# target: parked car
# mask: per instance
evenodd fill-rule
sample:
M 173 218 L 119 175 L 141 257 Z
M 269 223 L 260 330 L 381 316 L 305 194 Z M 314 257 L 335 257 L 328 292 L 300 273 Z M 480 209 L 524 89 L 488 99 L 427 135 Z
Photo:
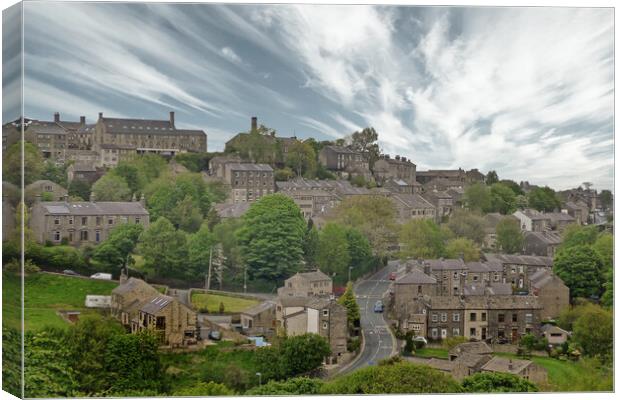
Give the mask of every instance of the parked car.
M 384 306 L 381 300 L 379 300 L 375 303 L 374 308 L 374 312 L 382 313 L 384 310 Z
M 417 336 L 413 338 L 414 343 L 415 342 L 423 342 L 425 345 L 428 344 L 427 339 L 421 336 Z
M 396 280 L 396 272 L 391 272 L 389 275 L 389 280 L 393 281 Z
M 97 272 L 89 277 L 95 279 L 108 280 L 112 280 L 112 274 L 108 273 Z
M 63 272 L 62 273 L 66 275 L 78 276 L 81 275 L 76 272 L 72 270 L 66 269 L 68 270 L 63 270 Z
M 221 334 L 219 331 L 213 330 L 211 331 L 210 331 L 208 335 L 209 339 L 216 341 L 222 340 L 221 339 Z
M 511 341 L 507 338 L 503 337 L 504 338 L 498 338 L 497 340 L 498 344 L 507 344 Z

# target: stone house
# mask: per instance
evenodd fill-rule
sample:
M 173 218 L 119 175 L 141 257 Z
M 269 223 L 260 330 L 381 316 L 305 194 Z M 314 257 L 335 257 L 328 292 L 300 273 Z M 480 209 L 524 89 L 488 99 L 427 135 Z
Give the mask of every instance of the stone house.
M 153 332 L 159 339 L 162 346 L 174 348 L 179 347 L 184 347 L 196 343 L 198 334 L 197 315 L 193 310 L 176 299 L 172 297 L 161 294 L 152 298 L 141 306 L 139 310 L 138 317 L 131 321 L 132 333 L 148 330 Z
M 386 182 L 390 180 L 397 181 L 402 181 L 410 185 L 416 182 L 416 165 L 406 158 L 398 155 L 392 158 L 388 155 L 381 155 L 378 160 L 375 161 L 373 173 L 376 181 L 380 183 Z
M 317 296 L 330 296 L 333 292 L 333 283 L 331 277 L 330 277 L 318 269 L 316 271 L 306 272 L 299 272 L 285 280 L 283 287 L 278 288 L 278 296 L 281 297 L 294 296 L 298 297 Z
M 227 155 L 215 156 L 209 160 L 208 173 L 210 176 L 214 176 L 218 178 L 225 178 L 225 168 L 226 164 L 233 163 L 251 163 L 242 159 L 239 155 L 235 154 L 225 154 Z
M 454 207 L 453 197 L 447 193 L 449 192 L 434 189 L 426 192 L 422 194 L 423 198 L 434 206 L 436 210 L 436 221 L 439 223 L 443 221 L 450 216 Z
M 413 194 L 419 194 L 421 191 L 421 185 L 417 182 L 409 183 L 403 180 L 399 179 L 398 180 L 392 179 L 388 179 L 383 182 L 382 187 L 392 193 Z
M 524 253 L 528 255 L 533 255 L 550 257 L 554 257 L 557 249 L 561 244 L 563 240 L 562 236 L 559 232 L 546 230 L 541 232 L 524 232 Z
M 144 200 L 128 202 L 97 202 L 92 196 L 91 201 L 83 202 L 56 201 L 52 202 L 37 202 L 32 206 L 29 226 L 33 232 L 35 240 L 42 244 L 48 241 L 54 244 L 60 244 L 65 237 L 69 245 L 78 246 L 89 244 L 95 245 L 107 239 L 111 230 L 120 224 L 128 223 L 133 224 L 141 224 L 146 228 L 149 224 L 149 214 L 144 205 Z
M 436 210 L 434 206 L 420 195 L 418 194 L 393 194 L 389 197 L 393 202 L 397 211 L 398 221 L 402 224 L 411 219 L 428 219 L 435 220 L 436 216 Z
M 561 345 L 567 341 L 571 333 L 557 326 L 549 324 L 546 324 L 541 327 L 541 332 L 545 339 L 546 338 L 549 344 L 555 346 Z
M 91 162 L 86 162 L 82 161 L 73 163 L 67 168 L 67 172 L 68 182 L 70 183 L 75 180 L 83 181 L 92 184 L 104 175 L 105 171 L 101 169 L 99 170 L 95 168 L 96 159 Z
M 460 180 L 454 179 L 436 178 L 432 180 L 422 184 L 422 192 L 428 192 L 436 190 L 441 191 L 448 191 L 453 190 L 464 191 L 466 187 L 466 183 Z
M 463 336 L 471 340 L 486 340 L 488 336 L 488 311 L 487 296 L 464 296 L 463 325 L 463 332 L 461 336 Z
M 96 166 L 99 168 L 106 169 L 116 167 L 119 163 L 133 160 L 137 155 L 137 148 L 132 145 L 122 145 L 110 143 L 96 144 L 96 150 L 99 155 Z
M 289 197 L 299 206 L 303 216 L 307 220 L 319 214 L 324 213 L 333 208 L 336 204 L 340 202 L 339 198 L 334 194 L 321 189 L 296 189 L 288 190 L 279 190 L 279 192 Z
M 245 333 L 251 336 L 261 335 L 264 336 L 271 336 L 275 334 L 276 326 L 276 303 L 272 301 L 266 301 L 241 312 L 240 316 L 242 328 Z
M 536 335 L 538 334 L 541 319 L 540 314 L 542 308 L 536 296 L 528 295 L 514 295 L 510 296 L 487 296 L 488 339 L 495 341 L 502 339 L 506 339 L 515 345 L 522 336 L 530 333 Z
M 541 212 L 537 211 L 533 209 L 526 209 L 522 210 L 518 210 L 513 213 L 513 216 L 516 217 L 519 221 L 521 229 L 525 231 L 530 231 L 541 232 L 550 229 L 550 218 L 545 214 Z
M 25 196 L 26 204 L 32 204 L 37 198 L 47 201 L 63 201 L 68 192 L 65 188 L 56 183 L 49 180 L 38 180 L 26 186 L 24 194 Z
M 559 277 L 549 270 L 539 270 L 531 275 L 529 278 L 530 293 L 537 296 L 539 302 L 542 307 L 541 312 L 541 320 L 547 320 L 557 318 L 563 311 L 569 307 L 570 301 L 570 290 Z
M 563 212 L 553 212 L 544 214 L 549 218 L 550 228 L 555 231 L 562 233 L 568 225 L 574 224 L 576 222 L 575 218 L 567 213 Z
M 237 163 L 227 163 L 225 166 L 224 180 L 231 188 L 230 198 L 232 203 L 249 202 L 253 202 L 268 194 L 273 194 L 275 189 L 273 169 L 269 165 L 265 164 Z
M 438 295 L 443 296 L 460 295 L 465 282 L 465 278 L 467 273 L 467 267 L 463 260 L 459 259 L 442 259 L 426 260 L 422 261 L 423 269 L 425 273 L 434 277 L 438 284 L 437 291 Z
M 575 223 L 582 225 L 588 223 L 589 209 L 588 204 L 580 200 L 576 200 L 574 201 L 568 201 L 565 203 L 565 207 L 567 214 L 571 216 L 575 219 Z
M 329 145 L 323 147 L 319 153 L 319 162 L 326 168 L 336 173 L 342 178 L 347 178 L 351 176 L 360 175 L 364 177 L 367 181 L 371 179 L 371 175 L 368 162 L 365 158 L 362 153 L 354 151 L 347 147 L 341 146 Z
M 433 340 L 444 339 L 451 337 L 463 336 L 464 324 L 463 325 L 464 305 L 464 300 L 457 296 L 436 296 L 430 298 L 430 306 L 426 313 L 427 315 L 427 336 Z
M 528 380 L 536 384 L 543 384 L 547 382 L 547 372 L 543 367 L 539 366 L 530 360 L 504 358 L 495 356 L 480 368 L 481 372 L 495 372 L 512 374 Z
M 526 289 L 529 281 L 528 276 L 539 270 L 551 270 L 553 263 L 553 258 L 541 256 L 515 255 L 492 253 L 484 253 L 483 256 L 486 261 L 500 263 L 503 267 L 502 282 L 512 284 L 513 287 L 520 289 Z
M 249 208 L 251 203 L 222 203 L 214 204 L 213 208 L 221 219 L 232 218 L 238 218 L 242 217 Z
M 424 296 L 432 296 L 436 295 L 437 287 L 437 282 L 435 278 L 426 274 L 414 266 L 405 275 L 397 279 L 393 285 L 393 307 L 394 313 L 398 316 L 400 321 L 404 321 L 410 318 L 410 315 L 419 313 L 415 300 Z
M 487 283 L 500 284 L 502 281 L 503 271 L 503 267 L 501 263 L 492 261 L 490 262 L 473 261 L 465 263 L 466 271 L 465 282 L 469 284 L 478 284 Z
M 126 327 L 128 331 L 131 331 L 131 321 L 137 318 L 140 308 L 149 301 L 160 294 L 156 289 L 142 280 L 132 277 L 127 279 L 127 275 L 121 274 L 120 283 L 117 287 L 112 290 L 111 295 L 111 315 L 120 321 L 122 325 Z
M 442 179 L 461 182 L 463 184 L 467 183 L 467 184 L 479 182 L 484 182 L 484 177 L 476 168 L 469 171 L 466 171 L 461 168 L 457 170 L 438 170 L 418 171 L 416 175 L 418 182 L 425 184 L 438 179 Z

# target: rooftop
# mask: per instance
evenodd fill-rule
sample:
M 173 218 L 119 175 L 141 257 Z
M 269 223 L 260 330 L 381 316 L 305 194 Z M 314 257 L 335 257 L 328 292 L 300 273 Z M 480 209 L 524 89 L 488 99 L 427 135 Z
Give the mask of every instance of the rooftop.
M 412 271 L 401 277 L 395 281 L 395 285 L 414 284 L 435 284 L 436 280 L 434 277 L 427 275 L 423 272 L 415 268 Z
M 145 313 L 153 315 L 157 313 L 175 300 L 173 298 L 165 295 L 158 295 L 142 306 L 140 310 Z
M 41 202 L 40 204 L 49 215 L 80 215 L 84 216 L 95 215 L 150 215 L 140 202 Z
M 533 362 L 529 360 L 519 359 L 510 359 L 496 356 L 480 368 L 484 371 L 491 372 L 499 372 L 517 374 L 524 369 L 531 365 Z
M 265 301 L 241 312 L 241 314 L 249 315 L 250 316 L 254 316 L 275 307 L 275 303 L 272 301 Z
M 507 254 L 491 253 L 484 253 L 484 258 L 488 261 L 493 261 L 498 262 L 502 264 L 508 264 L 525 265 L 532 266 L 549 267 L 553 266 L 553 258 L 551 257 L 538 256 L 518 255 Z
M 231 170 L 238 171 L 266 171 L 271 172 L 273 171 L 272 167 L 267 164 L 242 163 L 239 162 L 226 163 L 226 168 Z

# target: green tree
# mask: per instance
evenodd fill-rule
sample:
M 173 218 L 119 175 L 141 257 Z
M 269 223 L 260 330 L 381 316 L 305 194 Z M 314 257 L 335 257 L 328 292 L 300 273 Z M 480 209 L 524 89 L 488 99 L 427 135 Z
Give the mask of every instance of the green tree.
M 505 215 L 510 214 L 516 209 L 516 196 L 512 190 L 507 186 L 501 183 L 494 183 L 491 187 L 490 191 L 491 195 L 491 209 Z
M 446 238 L 446 232 L 441 230 L 439 226 L 431 220 L 427 219 L 414 219 L 406 222 L 401 228 L 400 234 L 401 252 L 401 258 L 436 258 L 444 256 L 446 251 L 445 246 Z
M 488 373 L 477 373 L 467 377 L 461 382 L 464 392 L 475 393 L 509 392 L 537 392 L 538 390 L 537 386 L 528 380 L 513 374 L 503 373 Z
M 227 218 L 213 228 L 213 232 L 217 241 L 222 247 L 222 254 L 224 258 L 223 262 L 226 279 L 241 281 L 243 280 L 243 262 L 236 232 L 243 225 L 243 221 L 241 219 L 231 218 Z
M 314 266 L 317 262 L 317 256 L 319 244 L 319 234 L 317 229 L 313 226 L 309 226 L 306 232 L 305 238 L 303 242 L 303 247 L 304 259 L 307 265 Z M 310 223 L 313 220 L 309 220 Z
M 172 213 L 172 219 L 178 226 L 178 228 L 190 233 L 196 232 L 201 226 L 203 219 L 203 215 L 197 201 L 189 195 L 186 195 L 184 199 L 178 202 Z
M 572 224 L 566 227 L 562 235 L 563 241 L 562 239 L 561 249 L 565 249 L 571 247 L 582 245 L 593 245 L 596 241 L 598 237 L 598 231 L 596 226 L 582 226 L 578 224 Z
M 68 187 L 68 192 L 69 196 L 73 197 L 77 197 L 84 201 L 88 201 L 90 196 L 91 189 L 91 185 L 86 181 L 79 179 L 73 179 Z
M 360 315 L 360 311 L 359 306 L 357 303 L 353 289 L 353 283 L 348 281 L 346 289 L 343 295 L 338 299 L 338 303 L 343 306 L 347 309 L 347 320 L 350 331 L 356 326 L 359 326 Z
M 372 248 L 367 238 L 354 228 L 350 228 L 346 231 L 349 253 L 351 258 L 350 265 L 352 268 L 351 275 L 352 279 L 362 275 L 370 270 L 376 263 L 376 259 L 372 253 Z
M 464 257 L 464 261 L 468 262 L 473 261 L 480 261 L 480 251 L 476 244 L 472 240 L 464 238 L 456 238 L 448 240 L 445 247 L 445 255 L 449 258 L 459 258 Z
M 598 237 L 592 246 L 595 251 L 599 256 L 603 264 L 603 269 L 606 271 L 611 271 L 613 267 L 613 256 L 614 250 L 613 235 L 609 233 L 601 233 Z
M 340 281 L 346 278 L 351 260 L 349 252 L 347 236 L 347 229 L 339 224 L 329 223 L 319 232 L 319 239 L 316 258 L 317 264 L 322 270 L 330 275 L 336 273 Z
M 269 381 L 268 383 L 261 386 L 255 387 L 245 392 L 246 395 L 258 396 L 265 395 L 313 395 L 320 394 L 320 391 L 323 385 L 323 381 L 315 378 L 301 377 L 297 377 L 282 381 Z
M 522 210 L 528 207 L 528 200 L 526 196 L 524 195 L 517 195 L 515 199 L 515 207 L 518 209 Z
M 209 162 L 214 156 L 220 153 L 179 153 L 174 156 L 173 160 L 178 163 L 182 165 L 190 171 L 193 172 L 199 172 L 208 170 L 208 166 Z
M 597 356 L 606 361 L 612 360 L 613 354 L 613 312 L 594 305 L 588 305 L 586 310 L 574 321 L 573 328 L 573 340 L 577 342 L 583 350 L 583 354 L 589 356 Z
M 286 161 L 286 165 L 292 169 L 299 176 L 304 176 L 308 178 L 313 178 L 316 173 L 317 156 L 312 145 L 300 141 L 298 141 L 289 147 Z
M 172 396 L 230 396 L 235 394 L 233 390 L 220 383 L 212 382 L 198 382 L 190 386 L 179 389 L 173 392 Z
M 121 268 L 133 264 L 133 260 L 130 255 L 134 250 L 138 242 L 138 240 L 144 229 L 141 224 L 121 224 L 114 228 L 110 233 L 108 238 L 95 249 L 92 258 L 100 266 L 107 271 L 112 272 L 116 272 Z
M 601 305 L 608 307 L 613 307 L 614 296 L 613 293 L 613 270 L 608 270 L 605 274 L 605 281 L 603 284 L 604 291 L 601 297 Z
M 492 170 L 488 172 L 485 178 L 485 183 L 490 186 L 495 184 L 499 182 L 498 174 L 493 170 Z
M 462 209 L 455 209 L 451 215 L 447 225 L 449 229 L 453 232 L 455 236 L 469 239 L 480 245 L 484 242 L 486 223 L 484 218 L 478 214 Z
M 329 344 L 326 339 L 317 334 L 308 333 L 306 334 L 289 337 L 282 341 L 279 346 L 279 350 L 281 355 L 280 359 L 283 368 L 286 372 L 287 376 L 293 376 L 312 371 L 321 366 L 325 358 L 330 355 L 331 351 Z
M 292 179 L 295 177 L 295 173 L 290 167 L 286 167 L 284 168 L 275 170 L 274 175 L 274 180 L 277 181 L 287 181 Z
M 504 179 L 503 179 L 498 182 L 508 187 L 512 190 L 515 195 L 515 196 L 524 195 L 524 193 L 518 183 L 512 180 Z
M 43 159 L 39 150 L 35 145 L 29 142 L 18 141 L 9 147 L 3 155 L 4 158 L 2 168 L 3 180 L 10 182 L 21 188 L 22 161 L 24 170 L 24 185 L 27 185 L 39 179 L 44 168 Z M 23 145 L 23 157 L 22 154 L 22 143 Z
M 497 243 L 499 248 L 506 253 L 510 254 L 522 252 L 524 239 L 518 221 L 506 218 L 498 223 L 496 227 Z
M 610 190 L 602 190 L 599 195 L 600 201 L 603 208 L 604 209 L 609 209 L 613 204 L 613 195 Z
M 92 189 L 97 201 L 129 201 L 131 198 L 131 190 L 123 178 L 109 173 L 107 173 L 93 184 Z
M 587 298 L 600 296 L 603 280 L 603 265 L 599 256 L 591 247 L 583 245 L 578 245 L 560 250 L 555 256 L 553 269 L 555 273 L 570 288 L 570 294 L 572 299 L 579 297 Z
M 13 329 L 8 326 L 6 314 L 3 321 L 2 336 L 2 390 L 12 394 L 17 397 L 22 397 L 22 339 L 21 330 Z M 7 282 L 6 277 L 3 283 L 6 292 Z M 4 303 L 6 308 L 6 303 Z
M 131 192 L 132 193 L 136 193 L 142 188 L 143 184 L 140 179 L 139 172 L 137 167 L 127 162 L 120 162 L 119 165 L 111 170 L 111 174 L 119 177 L 123 179 L 127 184 Z
M 373 127 L 368 127 L 355 132 L 351 135 L 351 149 L 361 152 L 369 164 L 370 169 L 373 170 L 374 164 L 379 157 L 380 153 L 379 145 L 377 144 L 378 134 Z
M 178 277 L 183 276 L 186 272 L 187 249 L 186 234 L 181 231 L 175 230 L 174 226 L 165 217 L 160 217 L 145 230 L 140 236 L 138 248 L 139 252 L 143 255 L 146 266 L 153 269 L 159 276 L 166 277 Z
M 186 270 L 187 278 L 196 280 L 196 279 L 204 276 L 208 271 L 209 262 L 213 246 L 216 244 L 216 235 L 210 231 L 207 223 L 203 223 L 199 230 L 195 233 L 188 236 L 187 244 L 188 254 L 189 268 Z
M 45 160 L 43 168 L 40 179 L 49 180 L 58 184 L 63 187 L 67 187 L 67 183 L 66 164 L 60 166 L 49 160 Z
M 248 273 L 251 278 L 261 278 L 271 280 L 277 280 L 289 276 L 299 268 L 303 255 L 303 239 L 305 235 L 306 225 L 299 208 L 291 199 L 281 194 L 266 195 L 251 205 L 243 217 L 244 224 L 238 232 L 238 237 L 242 256 L 248 266 Z
M 560 202 L 552 188 L 546 187 L 538 187 L 533 189 L 527 194 L 529 207 L 533 208 L 540 211 L 550 212 L 560 208 L 561 206 Z
M 486 212 L 491 209 L 491 193 L 489 187 L 481 183 L 477 183 L 470 186 L 465 190 L 463 198 L 465 205 L 466 203 L 467 208 L 473 211 Z

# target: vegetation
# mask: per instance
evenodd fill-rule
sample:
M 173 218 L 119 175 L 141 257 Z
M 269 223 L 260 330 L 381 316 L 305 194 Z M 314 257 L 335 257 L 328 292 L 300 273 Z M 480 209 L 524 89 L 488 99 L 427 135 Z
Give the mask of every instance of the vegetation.
M 480 250 L 476 244 L 472 240 L 464 238 L 457 238 L 451 239 L 446 243 L 445 249 L 445 253 L 448 258 L 463 258 L 465 262 L 476 261 L 480 261 Z
M 111 174 L 106 174 L 95 182 L 92 187 L 92 191 L 97 201 L 127 201 L 131 200 L 131 190 L 126 181 L 122 177 Z
M 136 247 L 138 240 L 144 229 L 141 224 L 123 224 L 117 226 L 110 232 L 109 236 L 106 240 L 96 247 L 93 253 L 92 260 L 97 263 L 101 270 L 107 272 L 118 272 L 121 268 L 133 265 L 134 261 L 131 255 Z
M 295 377 L 297 378 L 292 378 L 285 381 L 269 381 L 267 384 L 251 389 L 244 394 L 248 395 L 258 396 L 261 395 L 298 395 L 321 394 L 321 390 L 324 384 L 322 380 L 303 377 Z
M 462 387 L 465 392 L 476 393 L 509 392 L 537 392 L 538 390 L 537 386 L 528 380 L 513 374 L 503 373 L 478 373 L 467 377 L 462 382 Z
M 191 299 L 192 306 L 197 310 L 208 310 L 208 312 L 215 313 L 219 311 L 220 305 L 224 305 L 224 310 L 229 313 L 238 313 L 244 311 L 260 302 L 256 300 L 247 298 L 217 294 L 196 292 L 192 292 Z
M 550 187 L 545 186 L 532 189 L 527 195 L 529 208 L 530 207 L 540 211 L 550 212 L 560 208 L 561 204 L 554 191 Z
M 506 253 L 510 254 L 522 252 L 524 238 L 519 225 L 519 222 L 511 219 L 503 219 L 496 225 L 496 239 L 499 250 L 500 249 Z
M 353 291 L 353 287 L 352 282 L 348 282 L 346 289 L 343 295 L 338 299 L 338 303 L 343 306 L 347 309 L 347 320 L 350 332 L 355 326 L 359 326 L 360 318 L 360 310 L 358 305 Z
M 485 219 L 480 214 L 474 213 L 464 209 L 455 209 L 449 219 L 447 226 L 455 236 L 469 239 L 479 245 L 483 243 L 485 236 Z
M 428 219 L 412 219 L 403 224 L 400 231 L 401 254 L 401 258 L 438 258 L 444 256 L 446 252 L 445 242 L 448 235 L 448 231 L 441 228 L 433 221 Z
M 23 178 L 25 186 L 41 178 L 44 166 L 43 159 L 39 150 L 34 144 L 26 141 L 18 141 L 9 147 L 3 155 L 2 169 L 3 179 L 19 187 L 22 187 L 22 163 L 23 161 L 24 173 Z M 23 146 L 23 158 L 22 155 L 22 144 Z
M 167 277 L 180 277 L 184 276 L 187 257 L 187 235 L 182 231 L 176 230 L 170 221 L 164 217 L 161 217 L 153 223 L 140 235 L 138 249 L 145 262 L 145 266 L 154 270 L 158 276 Z

